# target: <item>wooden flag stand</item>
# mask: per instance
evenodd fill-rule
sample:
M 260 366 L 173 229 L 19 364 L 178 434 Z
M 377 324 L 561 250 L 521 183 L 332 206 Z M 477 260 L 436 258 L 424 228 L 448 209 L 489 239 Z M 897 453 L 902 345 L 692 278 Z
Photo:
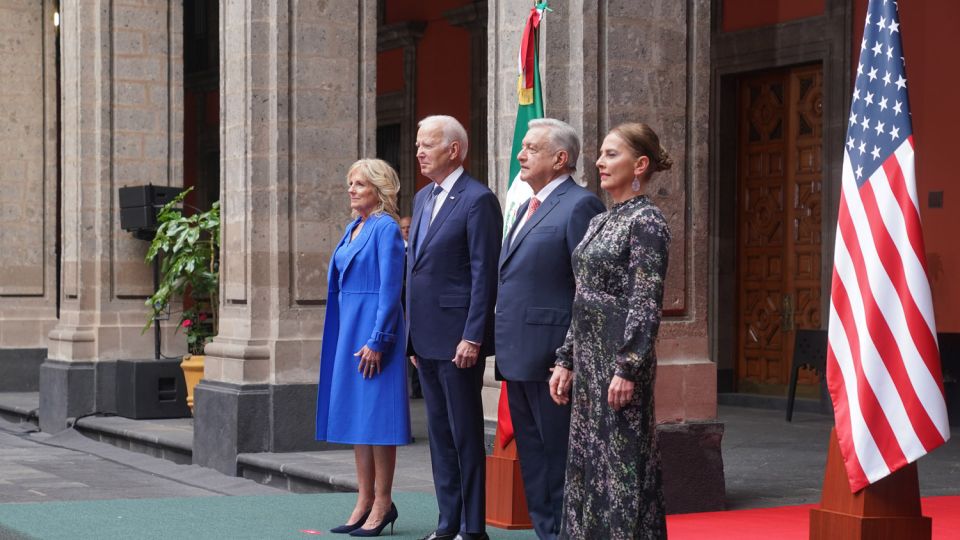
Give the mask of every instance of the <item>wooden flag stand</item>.
M 809 539 L 814 540 L 930 540 L 932 532 L 932 518 L 922 516 L 916 463 L 911 464 L 870 485 L 856 493 L 851 493 L 835 429 L 831 433 L 820 508 L 810 510 L 810 528 Z
M 495 437 L 493 453 L 486 457 L 486 523 L 494 527 L 505 529 L 528 529 L 532 528 L 526 501 L 515 440 L 511 440 L 505 448 L 501 449 L 499 442 L 499 430 Z

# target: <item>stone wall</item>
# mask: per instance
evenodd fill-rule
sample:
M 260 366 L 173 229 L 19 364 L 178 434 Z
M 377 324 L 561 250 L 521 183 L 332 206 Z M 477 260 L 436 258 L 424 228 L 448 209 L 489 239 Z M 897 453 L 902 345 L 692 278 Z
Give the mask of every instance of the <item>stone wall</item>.
M 153 356 L 153 334 L 141 332 L 147 316 L 143 303 L 153 289 L 150 268 L 144 261 L 147 243 L 120 229 L 117 195 L 119 187 L 146 184 L 182 186 L 182 80 L 180 3 L 161 0 L 71 1 L 62 2 L 63 111 L 62 116 L 63 165 L 63 305 L 60 324 L 50 333 L 50 359 L 96 361 Z M 184 339 L 170 328 L 165 333 L 164 354 L 173 355 L 185 351 Z
M 57 158 L 55 29 L 52 0 L 0 0 L 0 150 L 0 349 L 34 349 L 46 347 L 46 335 L 56 321 L 56 200 Z M 17 354 L 6 354 L 0 363 L 18 362 Z M 10 374 L 1 364 L 0 373 Z

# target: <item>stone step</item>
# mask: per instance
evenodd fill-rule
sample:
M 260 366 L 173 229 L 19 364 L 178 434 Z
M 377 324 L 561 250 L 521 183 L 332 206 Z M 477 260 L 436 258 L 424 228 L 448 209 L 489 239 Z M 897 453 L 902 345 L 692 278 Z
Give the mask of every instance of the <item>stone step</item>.
M 191 418 L 145 420 L 135 420 L 117 416 L 98 415 L 78 418 L 71 424 L 78 432 L 91 439 L 113 445 L 122 449 L 149 455 L 184 465 L 192 464 L 192 456 L 193 422 Z
M 8 422 L 16 424 L 31 424 L 38 427 L 39 423 L 38 411 L 39 409 L 39 392 L 0 392 L 0 418 Z

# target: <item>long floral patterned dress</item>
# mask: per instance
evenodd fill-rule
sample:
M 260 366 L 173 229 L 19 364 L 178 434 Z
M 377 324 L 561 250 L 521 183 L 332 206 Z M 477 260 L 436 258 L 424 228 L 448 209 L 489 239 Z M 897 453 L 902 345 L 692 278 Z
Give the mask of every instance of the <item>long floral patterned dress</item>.
M 661 486 L 660 456 L 655 437 L 654 388 L 656 365 L 654 346 L 659 328 L 670 233 L 661 211 L 643 194 L 619 204 L 593 218 L 583 240 L 572 254 L 576 286 L 572 322 L 564 344 L 557 352 L 557 364 L 573 370 L 572 413 L 561 531 L 560 537 L 581 540 L 603 539 L 666 538 L 665 509 Z M 614 374 L 636 383 L 631 404 L 615 412 L 607 403 L 607 390 Z

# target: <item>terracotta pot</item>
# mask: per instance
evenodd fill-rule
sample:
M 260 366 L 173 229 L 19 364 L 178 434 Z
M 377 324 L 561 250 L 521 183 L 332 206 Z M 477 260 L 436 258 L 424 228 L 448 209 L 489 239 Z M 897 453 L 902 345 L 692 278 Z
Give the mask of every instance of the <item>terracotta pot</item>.
M 187 354 L 184 358 L 180 365 L 184 373 L 184 378 L 186 386 L 187 396 L 187 403 L 192 413 L 194 406 L 194 389 L 204 375 L 204 366 L 205 356 L 201 355 L 191 355 Z

